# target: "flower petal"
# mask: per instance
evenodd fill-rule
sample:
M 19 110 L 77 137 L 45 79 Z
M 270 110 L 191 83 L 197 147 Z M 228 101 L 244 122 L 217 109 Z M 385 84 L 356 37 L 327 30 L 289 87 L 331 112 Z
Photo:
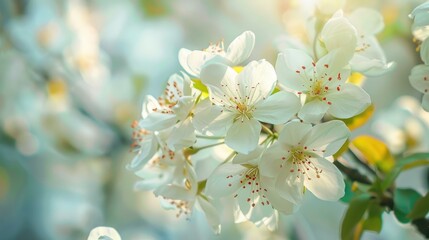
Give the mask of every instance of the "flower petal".
M 117 231 L 114 228 L 101 226 L 93 229 L 91 231 L 87 239 L 88 240 L 111 239 L 114 240 L 121 240 L 121 238 Z
M 177 151 L 185 147 L 188 147 L 193 145 L 196 141 L 195 129 L 192 123 L 190 118 L 189 118 L 174 127 L 167 141 L 168 148 L 172 150 L 173 151 Z
M 140 146 L 137 154 L 133 159 L 130 164 L 126 166 L 128 170 L 134 171 L 140 169 L 147 161 L 151 159 L 156 152 L 158 148 L 158 143 L 156 138 L 155 135 L 151 134 L 143 137 L 142 141 L 138 142 Z
M 422 100 L 422 107 L 425 111 L 429 112 L 429 94 L 424 94 Z
M 280 124 L 284 123 L 294 116 L 301 108 L 301 104 L 299 98 L 294 94 L 286 92 L 281 91 L 268 97 L 266 100 L 260 102 L 255 105 L 255 109 L 253 115 L 257 120 L 273 124 Z
M 321 158 L 322 159 L 313 159 L 311 160 L 315 167 L 322 171 L 319 175 L 321 177 L 317 178 L 315 171 L 307 171 L 307 178 L 305 178 L 304 183 L 305 187 L 313 193 L 317 197 L 322 200 L 332 201 L 336 201 L 343 197 L 345 192 L 345 185 L 343 177 L 341 173 L 332 163 L 325 159 Z
M 196 111 L 193 119 L 193 123 L 196 129 L 200 131 L 204 134 L 211 136 L 224 136 L 233 123 L 235 115 L 234 113 L 226 111 L 222 111 L 220 107 L 216 106 L 212 106 L 211 103 L 207 108 Z
M 334 120 L 320 124 L 315 125 L 305 138 L 304 143 L 302 143 L 310 149 L 316 148 L 317 149 L 326 150 L 323 156 L 329 156 L 333 154 L 338 151 L 342 144 L 346 141 L 350 134 L 350 132 L 346 125 L 342 121 L 338 120 Z M 337 147 L 326 148 L 333 143 Z
M 253 61 L 246 65 L 242 71 L 238 74 L 236 82 L 239 86 L 240 91 L 242 99 L 246 99 L 247 104 L 250 105 L 266 98 L 270 95 L 274 88 L 277 82 L 277 78 L 275 70 L 271 64 L 265 60 L 261 60 L 257 61 Z
M 179 62 L 183 69 L 189 74 L 195 77 L 197 77 L 199 76 L 198 73 L 194 72 L 188 65 L 188 58 L 189 54 L 193 51 L 184 48 L 180 48 L 178 56 Z
M 323 102 L 317 99 L 315 99 L 305 104 L 298 113 L 298 117 L 306 122 L 313 123 L 315 123 L 321 120 L 326 112 L 328 110 L 329 106 L 326 102 Z
M 255 40 L 255 36 L 253 32 L 249 31 L 246 31 L 232 41 L 227 50 L 226 54 L 226 58 L 227 58 L 231 61 L 233 65 L 238 65 L 247 59 L 250 55 L 254 47 Z
M 287 174 L 280 174 L 275 183 L 275 189 L 278 194 L 283 198 L 292 203 L 297 205 L 301 204 L 303 197 L 303 191 L 304 181 L 303 177 L 293 173 Z M 293 168 L 292 163 L 288 162 L 285 167 L 285 169 Z
M 278 55 L 276 65 L 275 67 L 278 75 L 278 79 L 280 84 L 285 87 L 294 90 L 299 91 L 303 91 L 306 89 L 302 82 L 302 81 L 307 79 L 306 71 L 313 69 L 312 62 L 313 64 L 313 59 L 307 54 L 303 51 L 295 49 L 286 49 Z
M 322 30 L 320 36 L 321 41 L 326 49 L 330 52 L 335 49 L 341 50 L 339 51 L 342 53 L 337 55 L 337 61 L 347 63 L 351 59 L 354 54 L 357 43 L 357 32 L 354 26 L 341 14 L 337 14 L 326 22 Z
M 335 117 L 340 118 L 349 118 L 355 116 L 363 111 L 371 104 L 371 100 L 369 95 L 360 87 L 350 83 L 346 83 L 341 86 L 341 91 L 335 91 L 331 92 L 326 95 L 327 101 L 330 101 L 332 103 L 328 111 L 328 113 Z
M 209 178 L 207 179 L 206 188 L 205 192 L 210 196 L 215 197 L 213 198 L 218 198 L 230 195 L 237 191 L 237 189 L 241 187 L 242 184 L 240 182 L 243 177 L 239 175 L 247 169 L 239 164 L 225 163 L 216 168 Z
M 358 50 L 350 61 L 351 68 L 355 71 L 360 72 L 367 76 L 379 76 L 393 69 L 396 63 L 392 62 L 387 63 L 387 61 L 384 52 L 375 36 L 367 36 L 359 39 L 358 44 L 359 52 Z
M 287 151 L 289 149 L 283 145 L 278 142 L 276 142 L 267 149 L 263 154 L 260 161 L 259 166 L 260 172 L 262 176 L 271 177 L 271 178 L 275 178 L 283 173 L 283 166 L 290 155 Z
M 384 28 L 384 24 L 383 17 L 378 11 L 368 8 L 359 8 L 355 10 L 347 17 L 360 34 L 369 35 L 374 35 L 378 33 Z
M 173 184 L 167 184 L 169 185 L 164 185 L 154 190 L 155 197 L 156 196 L 160 196 L 171 199 L 187 201 L 194 201 L 195 196 L 193 192 L 182 186 L 177 185 Z
M 201 76 L 200 75 L 201 70 L 204 64 L 209 60 L 215 56 L 215 54 L 208 52 L 196 50 L 189 52 L 187 59 L 187 65 L 191 72 L 197 77 Z
M 135 183 L 134 189 L 138 190 L 147 191 L 152 191 L 170 182 L 173 176 L 173 167 L 167 166 L 161 166 L 158 164 L 154 164 L 153 165 L 151 161 L 148 165 L 147 163 L 144 168 L 139 170 L 134 173 L 141 178 L 143 179 Z
M 336 84 L 345 82 L 350 74 L 350 70 L 344 67 L 349 63 L 350 58 L 344 59 L 344 51 L 340 49 L 334 49 L 317 61 L 316 65 L 317 73 L 317 77 L 324 79 L 325 84 L 326 83 L 335 85 Z M 333 79 L 332 81 L 328 80 L 331 77 Z
M 244 154 L 238 153 L 234 158 L 231 163 L 238 164 L 251 163 L 249 164 L 257 163 L 259 160 L 263 151 L 265 148 L 261 146 L 259 146 L 254 150 L 252 151 L 248 154 Z
M 210 202 L 208 201 L 204 198 L 200 196 L 197 197 L 197 198 L 199 206 L 204 213 L 208 222 L 212 228 L 215 234 L 220 234 L 221 230 L 221 227 L 219 213 L 218 209 Z
M 426 64 L 424 65 L 429 65 L 429 38 L 425 39 L 421 45 L 420 52 L 420 56 L 423 61 Z
M 278 141 L 290 147 L 299 145 L 299 144 L 302 140 L 302 139 L 312 128 L 311 124 L 303 123 L 302 123 L 298 121 L 291 121 L 285 125 L 279 134 L 279 136 Z
M 209 64 L 205 65 L 201 72 L 201 80 L 204 84 L 214 86 L 220 88 L 221 88 L 221 84 L 222 82 L 229 83 L 235 83 L 235 79 L 237 75 L 237 72 L 233 70 L 233 69 L 226 65 L 221 63 L 216 62 Z
M 264 186 L 268 191 L 264 194 L 266 194 L 269 200 L 271 205 L 277 210 L 285 214 L 291 214 L 295 212 L 298 208 L 298 205 L 296 205 L 280 196 L 275 189 L 275 179 L 271 178 L 263 177 L 261 177 L 261 183 L 262 181 Z
M 425 65 L 421 64 L 414 67 L 413 68 L 409 77 L 410 84 L 417 90 L 422 93 L 428 93 L 429 91 L 429 65 Z
M 239 119 L 235 121 L 228 131 L 225 140 L 226 145 L 230 147 L 240 153 L 246 154 L 253 150 L 258 146 L 259 136 L 262 128 L 260 123 L 256 120 L 252 118 L 253 119 L 242 118 L 244 119 Z
M 156 112 L 162 108 L 154 97 L 148 95 L 144 102 L 145 102 L 142 113 L 142 116 L 145 116 L 139 123 L 141 127 L 150 130 L 154 131 L 158 131 L 166 129 L 172 126 L 176 123 L 177 119 L 176 114 Z
M 183 96 L 185 97 L 180 97 L 177 103 L 173 108 L 173 110 L 176 116 L 177 116 L 177 120 L 184 121 L 189 115 L 194 105 L 194 98 L 191 96 Z

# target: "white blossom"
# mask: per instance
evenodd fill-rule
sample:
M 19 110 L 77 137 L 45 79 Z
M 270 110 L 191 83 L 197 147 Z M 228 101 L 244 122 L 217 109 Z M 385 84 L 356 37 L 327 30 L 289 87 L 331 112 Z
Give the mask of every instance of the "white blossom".
M 279 124 L 284 123 L 292 117 L 298 110 L 300 106 L 299 100 L 294 94 L 287 92 L 279 92 L 271 95 L 277 83 L 277 77 L 274 69 L 271 64 L 264 60 L 250 62 L 239 74 L 228 66 L 222 64 L 216 63 L 208 65 L 204 68 L 201 74 L 201 79 L 207 86 L 209 90 L 209 97 L 214 106 L 214 111 L 217 111 L 219 115 L 214 119 L 209 115 L 199 116 L 202 118 L 211 118 L 204 121 L 210 124 L 215 124 L 227 130 L 225 142 L 228 146 L 241 153 L 248 153 L 256 148 L 261 130 L 261 124 L 259 121 L 275 124 Z
M 233 40 L 225 52 L 223 41 L 215 44 L 210 44 L 207 48 L 202 51 L 197 50 L 193 50 L 193 51 L 183 48 L 179 51 L 179 61 L 181 65 L 186 71 L 186 72 L 195 77 L 200 77 L 200 73 L 204 65 L 208 62 L 221 62 L 230 66 L 235 66 L 240 64 L 244 62 L 250 55 L 253 49 L 255 41 L 255 37 L 253 32 L 249 31 L 245 31 L 239 36 Z
M 429 65 L 418 65 L 413 68 L 409 77 L 410 82 L 413 87 L 420 92 L 423 93 L 422 104 L 423 109 L 427 111 L 429 111 Z
M 297 92 L 297 94 L 306 94 L 306 103 L 299 112 L 298 116 L 305 121 L 314 123 L 319 121 L 323 117 L 326 112 L 337 118 L 350 118 L 362 112 L 370 103 L 370 98 L 368 94 L 358 86 L 346 82 L 351 70 L 344 67 L 344 62 L 338 60 L 337 56 L 343 53 L 340 51 L 332 51 L 315 63 L 311 57 L 302 51 L 294 49 L 288 49 L 280 53 L 277 60 L 276 67 L 280 85 Z
M 271 146 L 264 154 L 260 165 L 260 169 L 262 176 L 275 178 L 275 188 L 279 195 L 295 204 L 300 204 L 302 200 L 304 187 L 310 191 L 317 197 L 324 200 L 336 201 L 344 195 L 345 184 L 341 173 L 328 158 L 338 151 L 349 136 L 349 131 L 343 122 L 336 120 L 316 125 L 313 128 L 312 125 L 295 121 L 285 125 L 279 135 L 278 141 Z

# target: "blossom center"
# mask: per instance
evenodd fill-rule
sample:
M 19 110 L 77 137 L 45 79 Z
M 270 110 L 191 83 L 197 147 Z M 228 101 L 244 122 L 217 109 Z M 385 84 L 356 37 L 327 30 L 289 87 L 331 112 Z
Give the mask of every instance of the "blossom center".
M 203 51 L 214 54 L 223 55 L 225 54 L 224 48 L 224 44 L 223 41 L 221 41 L 219 42 L 214 44 L 212 43 L 205 49 Z
M 252 208 L 259 204 L 262 206 L 269 206 L 270 203 L 265 194 L 269 191 L 261 185 L 259 172 L 259 168 L 254 166 L 247 166 L 247 169 L 243 171 L 237 175 L 229 175 L 225 178 L 233 180 L 234 177 L 239 177 L 240 181 L 240 187 L 237 192 L 234 196 L 234 198 L 239 198 L 243 201 L 247 202 Z M 231 187 L 233 183 L 229 183 L 228 186 Z
M 324 80 L 318 80 L 313 84 L 311 85 L 310 90 L 308 94 L 311 97 L 316 97 L 324 95 L 330 89 L 326 86 L 324 86 L 323 81 Z
M 302 177 L 308 179 L 306 180 L 318 179 L 322 173 L 322 169 L 318 168 L 311 159 L 312 157 L 307 150 L 306 146 L 297 146 L 288 150 L 289 154 L 289 158 L 283 157 L 282 156 L 282 160 L 287 160 L 289 168 L 289 173 L 294 174 L 298 178 Z M 283 161 L 280 166 L 282 168 L 284 164 Z

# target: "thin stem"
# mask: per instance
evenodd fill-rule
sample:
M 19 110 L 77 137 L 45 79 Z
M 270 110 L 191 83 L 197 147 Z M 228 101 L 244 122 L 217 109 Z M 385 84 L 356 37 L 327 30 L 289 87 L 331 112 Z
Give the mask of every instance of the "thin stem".
M 224 139 L 224 137 L 222 136 L 210 136 L 200 135 L 196 135 L 197 138 L 210 139 Z
M 272 136 L 273 135 L 275 134 L 268 128 L 268 127 L 263 124 L 261 124 L 262 128 L 263 131 Z
M 222 142 L 220 142 L 212 144 L 197 148 L 194 148 L 194 151 L 197 152 L 201 150 L 202 150 L 213 147 L 224 144 L 223 140 Z
M 224 164 L 231 160 L 231 159 L 238 153 L 234 151 L 221 163 Z
M 319 36 L 319 32 L 318 31 L 315 35 L 313 42 L 313 49 L 314 61 L 316 62 L 318 61 L 317 50 L 316 51 L 318 36 Z
M 364 175 L 363 175 L 358 171 L 356 169 L 350 168 L 344 165 L 339 161 L 338 160 L 333 162 L 336 167 L 342 172 L 346 175 L 353 181 L 355 181 L 366 184 L 372 184 L 372 182 Z M 341 159 L 343 158 L 338 158 Z
M 369 166 L 362 160 L 365 157 L 361 155 L 360 156 L 355 152 L 356 150 L 353 146 L 349 146 L 348 153 L 352 156 L 356 163 L 365 168 L 368 172 L 372 174 L 373 176 L 378 177 L 378 175 L 376 171 Z
M 259 145 L 262 145 L 268 141 L 274 138 L 272 137 L 275 135 L 270 135 L 266 137 Z

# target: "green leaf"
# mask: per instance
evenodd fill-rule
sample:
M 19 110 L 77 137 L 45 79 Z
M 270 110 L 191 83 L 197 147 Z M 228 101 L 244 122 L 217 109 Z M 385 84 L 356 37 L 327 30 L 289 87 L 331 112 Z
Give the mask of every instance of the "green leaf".
M 384 190 L 388 188 L 393 184 L 395 180 L 399 175 L 402 171 L 411 169 L 417 167 L 427 165 L 429 165 L 429 153 L 416 153 L 401 159 L 397 161 L 394 167 L 391 172 L 387 174 L 382 184 L 382 189 Z
M 411 211 L 406 217 L 412 220 L 422 218 L 424 218 L 429 211 L 429 193 L 426 193 L 426 195 L 416 201 L 414 206 Z
M 274 94 L 281 91 L 281 89 L 277 86 L 276 86 L 273 91 L 272 94 Z
M 209 94 L 208 95 L 208 90 L 207 86 L 202 83 L 200 79 L 192 79 L 193 83 L 193 87 L 198 90 L 202 92 L 202 99 L 206 98 Z
M 349 203 L 353 198 L 355 194 L 352 189 L 352 185 L 353 185 L 352 181 L 348 180 L 345 180 L 345 195 L 340 199 L 342 202 Z
M 407 223 L 411 221 L 407 216 L 412 210 L 417 200 L 421 198 L 421 195 L 416 191 L 412 189 L 396 189 L 394 193 L 394 213 L 397 219 L 402 223 Z
M 353 199 L 350 203 L 349 207 L 346 212 L 342 223 L 341 234 L 341 239 L 344 240 L 353 239 L 354 237 L 355 231 L 358 225 L 365 213 L 369 205 L 371 200 L 371 196 L 368 194 L 364 193 L 364 194 L 359 195 Z
M 368 208 L 368 215 L 364 222 L 363 223 L 363 229 L 366 230 L 374 231 L 378 233 L 381 231 L 382 227 L 382 213 L 384 212 L 384 208 L 380 206 L 376 203 L 372 202 Z

